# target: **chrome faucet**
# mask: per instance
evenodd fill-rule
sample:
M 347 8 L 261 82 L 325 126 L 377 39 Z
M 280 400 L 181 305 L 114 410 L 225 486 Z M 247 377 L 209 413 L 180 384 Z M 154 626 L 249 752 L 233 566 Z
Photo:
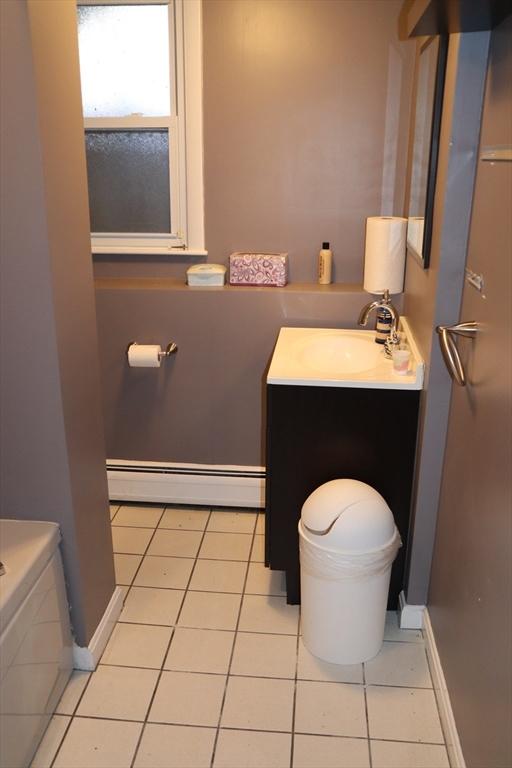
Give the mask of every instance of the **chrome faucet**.
M 400 335 L 398 330 L 400 317 L 398 311 L 391 302 L 388 289 L 386 289 L 381 299 L 369 303 L 362 308 L 358 320 L 358 325 L 362 326 L 366 326 L 370 313 L 374 310 L 384 307 L 391 316 L 392 321 L 391 326 L 390 333 L 384 344 L 384 349 L 386 357 L 391 357 L 392 349 L 400 344 Z

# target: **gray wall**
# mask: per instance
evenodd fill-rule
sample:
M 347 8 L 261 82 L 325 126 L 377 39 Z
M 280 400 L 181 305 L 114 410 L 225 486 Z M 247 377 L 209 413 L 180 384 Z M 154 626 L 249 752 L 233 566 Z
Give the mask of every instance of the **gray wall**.
M 334 254 L 334 281 L 349 283 L 362 282 L 365 217 L 383 213 L 401 215 L 403 207 L 410 89 L 414 43 L 397 41 L 397 22 L 401 2 L 317 0 L 219 0 L 204 3 L 206 234 L 210 253 L 223 260 L 234 250 L 289 250 L 292 281 L 316 281 L 316 255 L 323 240 L 330 241 Z
M 485 276 L 485 299 L 468 284 L 464 292 L 461 319 L 478 321 L 481 331 L 476 341 L 459 343 L 470 381 L 465 389 L 454 387 L 452 400 L 429 597 L 429 612 L 468 768 L 508 768 L 512 763 L 512 610 L 512 573 L 510 556 L 512 540 L 511 492 L 512 442 L 510 419 L 512 408 L 512 304 L 509 296 L 512 282 L 512 163 L 478 163 L 468 254 L 468 266 Z M 481 147 L 512 144 L 512 93 L 510 75 L 512 68 L 512 16 L 492 33 L 489 67 L 482 126 Z
M 181 291 L 163 283 L 98 284 L 97 299 L 108 457 L 115 458 L 261 465 L 263 461 L 262 424 L 262 379 L 281 324 L 352 326 L 368 296 L 361 291 L 366 216 L 377 214 L 402 214 L 411 88 L 415 42 L 400 43 L 397 36 L 398 0 L 211 0 L 203 4 L 206 243 L 210 261 L 223 263 L 234 250 L 288 250 L 292 284 L 286 290 L 232 289 L 211 292 Z M 136 257 L 95 258 L 96 278 L 175 278 L 183 281 L 188 260 L 177 256 L 159 259 Z M 171 337 L 180 344 L 179 354 L 163 371 L 126 371 L 124 355 L 126 344 L 132 339 L 163 344 Z M 300 285 L 315 282 L 318 251 L 323 240 L 330 240 L 334 253 L 334 280 L 345 284 L 346 292 Z
M 408 552 L 407 601 L 413 604 L 426 604 L 434 540 L 451 390 L 451 381 L 442 358 L 435 329 L 438 324 L 450 324 L 458 321 L 467 248 L 487 62 L 489 32 L 470 33 L 450 36 L 439 151 L 430 268 L 426 270 L 410 255 L 407 261 L 404 302 L 404 313 L 409 319 L 427 364 L 426 385 L 421 397 L 417 465 L 414 494 L 412 540 Z
M 93 285 L 88 228 L 88 214 L 74 4 L 48 0 L 44 3 L 17 1 L 1 3 L 2 23 L 1 109 L 2 193 L 1 405 L 2 417 L 1 444 L 2 464 L 1 501 L 3 517 L 56 521 L 60 524 L 63 537 L 63 554 L 73 628 L 79 645 L 88 643 L 114 590 L 114 577 L 105 467 L 105 452 L 101 410 Z
M 264 378 L 280 326 L 354 327 L 361 306 L 369 300 L 360 287 L 325 287 L 273 289 L 235 288 L 190 290 L 171 281 L 128 278 L 124 280 L 106 278 L 96 281 L 98 321 L 101 336 L 100 343 L 106 432 L 109 458 L 219 464 L 264 465 L 263 415 Z M 168 360 L 164 360 L 160 370 L 128 368 L 125 352 L 130 340 L 165 345 L 171 339 L 178 344 L 178 353 Z

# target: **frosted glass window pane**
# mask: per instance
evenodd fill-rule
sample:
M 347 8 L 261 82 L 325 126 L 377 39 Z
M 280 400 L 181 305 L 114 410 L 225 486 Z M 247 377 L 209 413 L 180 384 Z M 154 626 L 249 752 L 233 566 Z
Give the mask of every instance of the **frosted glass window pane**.
M 86 131 L 86 146 L 91 227 L 91 232 L 171 233 L 169 178 L 169 144 L 167 131 Z
M 78 6 L 79 47 L 83 106 L 85 117 L 118 117 L 138 113 L 149 116 L 168 115 L 170 111 L 168 7 L 164 5 L 128 6 Z

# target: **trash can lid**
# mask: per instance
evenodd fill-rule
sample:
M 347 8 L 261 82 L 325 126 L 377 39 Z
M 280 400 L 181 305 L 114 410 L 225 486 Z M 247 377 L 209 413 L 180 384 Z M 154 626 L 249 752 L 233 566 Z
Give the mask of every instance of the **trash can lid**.
M 307 499 L 302 507 L 301 516 L 302 524 L 307 531 L 308 537 L 317 542 L 319 546 L 331 549 L 335 548 L 348 551 L 361 551 L 374 549 L 386 545 L 394 535 L 395 527 L 393 515 L 385 500 L 374 488 L 360 481 L 349 479 L 339 479 L 325 483 L 314 491 Z

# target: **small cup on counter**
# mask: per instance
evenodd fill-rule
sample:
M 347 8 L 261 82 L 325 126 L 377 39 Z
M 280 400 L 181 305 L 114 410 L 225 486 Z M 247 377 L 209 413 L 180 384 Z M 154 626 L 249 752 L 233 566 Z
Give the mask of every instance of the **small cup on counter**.
M 392 357 L 393 371 L 400 375 L 405 375 L 409 372 L 409 367 L 411 354 L 409 349 L 406 345 L 400 344 L 399 346 L 392 350 Z

